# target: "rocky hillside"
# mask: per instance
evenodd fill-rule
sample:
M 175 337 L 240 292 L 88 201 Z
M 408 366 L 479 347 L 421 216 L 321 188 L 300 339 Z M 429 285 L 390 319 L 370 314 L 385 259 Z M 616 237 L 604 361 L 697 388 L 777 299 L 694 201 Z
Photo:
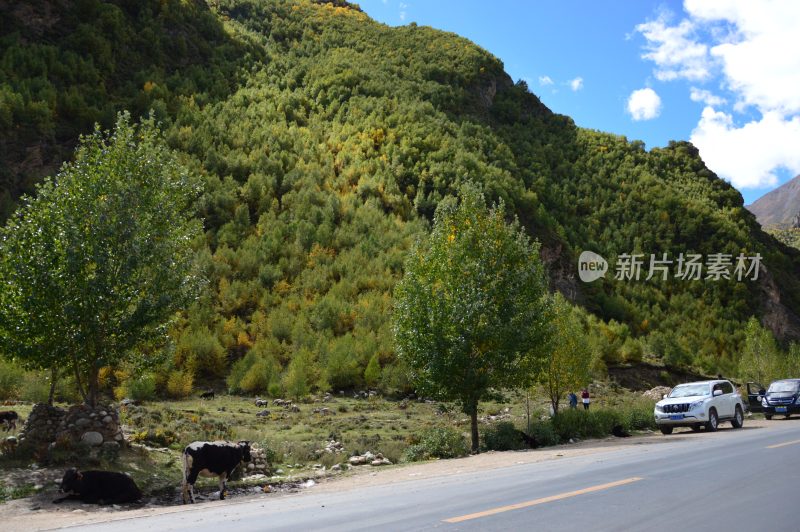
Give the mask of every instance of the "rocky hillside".
M 800 174 L 786 183 L 764 195 L 747 207 L 756 217 L 759 223 L 764 227 L 775 226 L 782 228 L 800 228 Z

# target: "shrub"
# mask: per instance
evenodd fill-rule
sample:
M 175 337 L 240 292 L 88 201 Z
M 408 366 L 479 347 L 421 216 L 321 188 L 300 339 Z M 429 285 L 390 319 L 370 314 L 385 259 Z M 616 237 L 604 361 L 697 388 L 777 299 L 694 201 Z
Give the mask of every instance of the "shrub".
M 531 425 L 531 434 L 536 440 L 539 446 L 552 446 L 560 443 L 559 437 L 555 430 L 550 420 L 537 422 Z
M 486 428 L 483 432 L 481 440 L 483 450 L 493 450 L 498 451 L 517 450 L 527 448 L 527 446 L 522 439 L 519 432 L 511 421 L 502 421 Z
M 433 458 L 454 458 L 467 455 L 468 451 L 467 442 L 462 433 L 455 429 L 447 427 L 436 427 L 423 431 L 420 437 L 420 442 L 407 448 L 403 456 L 403 461 L 415 461 Z
M 20 383 L 25 375 L 25 371 L 18 365 L 8 360 L 0 359 L 0 399 L 14 399 L 18 397 Z
M 138 401 L 153 400 L 156 396 L 156 384 L 154 376 L 150 373 L 146 373 L 141 375 L 129 378 L 123 382 L 121 386 L 115 388 L 114 393 L 115 397 L 119 400 L 125 398 L 129 398 Z
M 621 410 L 622 424 L 628 430 L 654 430 L 657 428 L 653 414 L 653 401 L 641 401 L 639 403 L 627 406 Z
M 45 403 L 49 400 L 50 384 L 49 379 L 45 379 L 38 373 L 31 372 L 25 375 L 20 384 L 19 393 L 19 398 L 26 401 L 30 401 L 36 403 Z
M 381 373 L 381 367 L 379 361 L 379 357 L 377 353 L 371 357 L 369 362 L 364 372 L 364 379 L 366 383 L 370 388 L 376 386 L 380 379 Z
M 191 373 L 179 370 L 174 370 L 169 372 L 169 376 L 167 382 L 167 392 L 170 397 L 179 399 L 187 397 L 193 392 L 193 377 Z
M 561 441 L 567 441 L 571 438 L 600 438 L 609 435 L 614 425 L 622 424 L 622 417 L 618 412 L 609 410 L 594 410 L 586 411 L 574 409 L 570 409 L 561 412 L 552 418 L 551 422 L 556 433 Z

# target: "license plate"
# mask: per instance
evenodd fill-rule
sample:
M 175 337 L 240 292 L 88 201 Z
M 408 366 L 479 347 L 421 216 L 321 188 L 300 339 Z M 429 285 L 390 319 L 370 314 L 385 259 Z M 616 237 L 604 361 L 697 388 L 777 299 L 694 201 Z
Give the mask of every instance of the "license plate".
M 680 420 L 684 419 L 684 415 L 680 414 L 678 415 L 672 415 L 670 416 L 670 420 Z
M 776 406 L 775 411 L 779 413 L 783 413 L 787 412 L 787 407 L 777 407 Z

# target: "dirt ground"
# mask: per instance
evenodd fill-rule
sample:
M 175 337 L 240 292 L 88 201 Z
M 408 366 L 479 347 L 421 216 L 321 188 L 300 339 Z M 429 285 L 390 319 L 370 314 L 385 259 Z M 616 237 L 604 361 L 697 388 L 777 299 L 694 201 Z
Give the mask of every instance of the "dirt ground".
M 655 445 L 684 438 L 715 437 L 724 434 L 727 430 L 714 434 L 692 433 L 687 429 L 678 429 L 672 436 L 666 437 L 656 433 L 639 435 L 623 439 L 612 437 L 525 451 L 489 452 L 464 458 L 394 466 L 378 469 L 366 466 L 355 468 L 347 473 L 321 479 L 308 489 L 318 492 L 339 491 L 361 487 L 390 485 L 408 481 L 480 471 L 612 451 L 635 445 Z M 54 484 L 33 497 L 14 500 L 0 505 L 0 521 L 7 532 L 41 530 L 183 511 L 189 509 L 183 505 L 169 506 L 151 501 L 144 504 L 116 506 L 101 506 L 67 502 L 57 505 L 51 501 L 58 497 L 56 486 Z M 287 496 L 299 490 L 296 483 L 266 494 L 257 488 L 242 489 L 225 501 L 208 501 L 197 504 L 235 505 L 262 497 L 276 497 Z M 762 419 L 747 419 L 745 425 L 747 429 L 762 428 L 770 424 Z

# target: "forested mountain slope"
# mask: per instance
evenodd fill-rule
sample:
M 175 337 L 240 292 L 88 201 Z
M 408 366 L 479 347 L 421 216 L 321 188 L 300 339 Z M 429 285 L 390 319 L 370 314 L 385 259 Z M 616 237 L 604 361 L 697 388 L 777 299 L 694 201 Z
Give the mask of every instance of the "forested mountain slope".
M 730 370 L 735 364 L 744 321 L 755 313 L 782 338 L 800 338 L 800 254 L 763 233 L 737 191 L 706 169 L 693 146 L 681 141 L 653 151 L 619 136 L 577 128 L 570 118 L 550 112 L 522 82 L 513 83 L 497 58 L 457 35 L 415 25 L 387 28 L 348 4 L 289 0 L 148 1 L 40 0 L 23 4 L 0 0 L 0 177 L 3 217 L 7 217 L 19 195 L 66 158 L 80 133 L 89 131 L 96 120 L 108 127 L 119 109 L 140 115 L 152 108 L 163 124 L 171 146 L 184 154 L 187 166 L 204 177 L 206 191 L 196 207 L 205 224 L 205 241 L 197 243 L 199 258 L 210 282 L 208 290 L 173 329 L 174 343 L 161 376 L 182 368 L 209 382 L 228 376 L 232 389 L 253 391 L 380 385 L 389 390 L 405 387 L 404 372 L 396 364 L 389 325 L 393 291 L 410 244 L 427 230 L 437 202 L 467 180 L 480 182 L 491 199 L 502 198 L 531 234 L 540 240 L 553 285 L 605 322 L 589 318 L 598 351 L 607 363 L 639 359 L 643 351 L 674 365 L 694 365 L 706 371 Z M 622 253 L 667 254 L 762 254 L 764 267 L 758 282 L 665 280 L 616 281 L 612 273 L 590 285 L 576 280 L 576 257 L 588 248 L 610 259 Z

